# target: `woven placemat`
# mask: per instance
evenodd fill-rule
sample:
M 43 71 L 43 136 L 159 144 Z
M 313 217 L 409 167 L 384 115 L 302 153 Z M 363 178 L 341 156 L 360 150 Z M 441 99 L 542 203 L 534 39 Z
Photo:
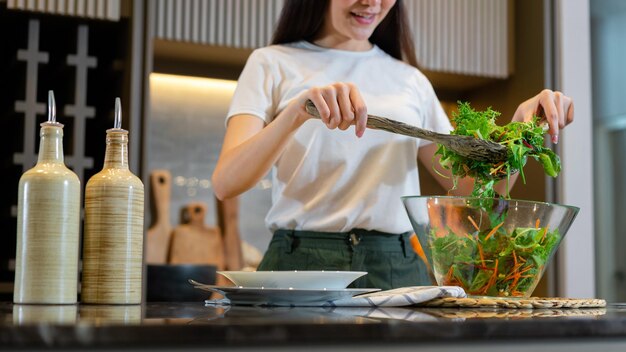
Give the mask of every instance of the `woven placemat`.
M 527 309 L 523 308 L 519 309 L 478 308 L 461 308 L 457 309 L 447 308 L 432 308 L 419 308 L 422 312 L 436 317 L 456 319 L 488 319 L 492 318 L 505 319 L 540 318 L 567 317 L 594 317 L 601 316 L 606 314 L 606 308 L 579 308 L 563 309 L 557 308 Z
M 500 308 L 523 309 L 571 308 L 599 308 L 606 307 L 606 301 L 602 299 L 584 299 L 562 298 L 544 298 L 540 297 L 522 298 L 510 298 L 500 297 L 496 298 L 478 297 L 459 298 L 448 297 L 444 298 L 439 298 L 419 304 L 424 307 L 446 307 L 469 308 Z

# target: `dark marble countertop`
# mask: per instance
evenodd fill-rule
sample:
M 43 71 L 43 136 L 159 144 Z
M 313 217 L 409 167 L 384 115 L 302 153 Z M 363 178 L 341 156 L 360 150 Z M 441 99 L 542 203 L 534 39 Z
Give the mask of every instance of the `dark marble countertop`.
M 86 305 L 52 306 L 0 304 L 0 345 L 2 349 L 51 347 L 62 348 L 135 348 L 234 347 L 285 346 L 304 345 L 317 347 L 368 345 L 404 346 L 414 344 L 491 343 L 518 341 L 583 341 L 587 343 L 612 341 L 626 347 L 626 304 L 610 304 L 607 308 L 593 309 L 534 309 L 400 308 L 347 308 L 206 306 L 200 302 L 187 303 L 149 303 L 139 306 L 108 306 Z

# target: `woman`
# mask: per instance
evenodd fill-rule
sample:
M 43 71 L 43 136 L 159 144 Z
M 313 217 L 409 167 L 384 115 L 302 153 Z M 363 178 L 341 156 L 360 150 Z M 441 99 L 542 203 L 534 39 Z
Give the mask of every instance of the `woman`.
M 222 151 L 212 179 L 216 196 L 221 199 L 236 196 L 251 188 L 272 168 L 272 205 L 265 222 L 274 235 L 258 270 L 363 270 L 369 274 L 353 283 L 357 287 L 377 287 L 385 289 L 426 283 L 426 273 L 409 243 L 411 226 L 400 200 L 400 196 L 420 194 L 417 159 L 432 168 L 437 145 L 425 141 L 376 130 L 365 131 L 367 113 L 383 116 L 438 132 L 449 133 L 452 128 L 428 80 L 418 69 L 402 0 L 287 0 L 270 47 L 254 50 L 240 77 L 227 119 L 227 129 Z M 559 130 L 573 120 L 572 100 L 558 92 L 544 91 L 520 105 L 513 120 L 529 120 L 537 111 L 544 111 L 553 141 L 557 143 Z M 306 99 L 312 100 L 320 113 L 322 122 L 313 118 L 303 109 Z M 462 195 L 470 194 L 472 181 L 464 179 L 452 193 Z M 444 188 L 452 188 L 451 180 L 437 176 Z M 503 182 L 497 190 L 506 192 Z M 347 131 L 354 125 L 354 133 Z

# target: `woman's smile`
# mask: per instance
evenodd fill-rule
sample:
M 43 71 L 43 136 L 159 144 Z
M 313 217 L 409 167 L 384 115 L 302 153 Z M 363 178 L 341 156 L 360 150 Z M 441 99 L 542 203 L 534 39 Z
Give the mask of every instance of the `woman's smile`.
M 376 28 L 385 18 L 391 9 L 395 4 L 397 0 L 373 0 L 369 1 L 353 0 L 331 0 L 328 10 L 328 14 L 324 22 L 324 26 L 314 41 L 317 45 L 339 49 L 358 51 L 368 50 L 372 47 L 368 40 Z
M 372 13 L 362 12 L 351 12 L 351 14 L 357 23 L 364 25 L 370 25 L 374 23 L 376 18 L 376 14 Z

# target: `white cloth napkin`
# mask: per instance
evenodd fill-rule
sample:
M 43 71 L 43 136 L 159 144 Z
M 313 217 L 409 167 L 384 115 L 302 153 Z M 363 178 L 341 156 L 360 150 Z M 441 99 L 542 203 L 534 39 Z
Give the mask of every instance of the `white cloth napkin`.
M 330 301 L 325 303 L 324 306 L 339 307 L 393 307 L 410 306 L 429 301 L 436 298 L 450 297 L 461 298 L 467 297 L 466 293 L 461 287 L 453 286 L 412 286 L 364 294 L 353 297 Z
M 386 319 L 400 320 L 416 322 L 429 322 L 442 320 L 440 318 L 421 309 L 414 309 L 408 306 L 403 307 L 330 307 L 332 313 L 335 314 L 347 317 L 351 317 L 358 316 L 371 319 L 375 321 L 380 321 Z M 465 318 L 446 318 L 447 321 L 465 321 Z

